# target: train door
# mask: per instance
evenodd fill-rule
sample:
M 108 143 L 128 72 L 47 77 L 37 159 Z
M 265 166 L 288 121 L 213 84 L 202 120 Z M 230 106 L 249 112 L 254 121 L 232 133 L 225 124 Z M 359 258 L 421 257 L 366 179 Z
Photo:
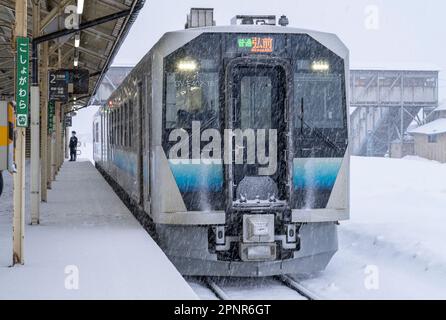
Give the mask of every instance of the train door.
M 226 76 L 227 102 L 226 125 L 231 131 L 231 147 L 232 163 L 226 166 L 226 177 L 228 194 L 231 205 L 243 203 L 256 206 L 278 202 L 285 204 L 289 201 L 289 144 L 288 107 L 289 91 L 287 65 L 271 59 L 253 60 L 241 58 L 237 62 L 229 64 Z

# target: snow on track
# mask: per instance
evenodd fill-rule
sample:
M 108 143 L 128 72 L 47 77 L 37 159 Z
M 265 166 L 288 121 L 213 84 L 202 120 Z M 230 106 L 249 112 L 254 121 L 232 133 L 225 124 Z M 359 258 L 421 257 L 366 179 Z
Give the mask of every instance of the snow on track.
M 283 282 L 272 277 L 256 278 L 223 277 L 218 278 L 214 278 L 210 279 L 223 291 L 223 293 L 233 300 L 273 300 L 277 299 L 286 300 L 307 300 L 307 298 L 285 285 Z M 190 277 L 186 279 L 198 296 L 202 299 L 217 299 L 216 294 L 211 289 L 207 288 L 207 284 L 205 282 L 194 277 Z

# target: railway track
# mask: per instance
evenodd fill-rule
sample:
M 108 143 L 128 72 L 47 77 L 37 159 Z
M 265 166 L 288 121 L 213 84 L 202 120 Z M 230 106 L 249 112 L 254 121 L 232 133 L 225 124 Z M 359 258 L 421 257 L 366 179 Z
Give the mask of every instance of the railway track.
M 308 300 L 320 300 L 320 298 L 315 294 L 303 286 L 302 284 L 295 280 L 291 277 L 287 275 L 283 275 L 275 277 L 285 285 L 294 290 Z
M 196 291 L 199 296 L 205 299 L 212 297 L 208 293 L 204 293 L 206 289 L 211 292 L 213 296 L 220 300 L 229 300 L 248 299 L 252 300 L 259 299 L 285 299 L 308 300 L 319 300 L 318 296 L 306 288 L 300 283 L 289 276 L 288 275 L 256 279 L 252 278 L 239 278 L 235 279 L 231 278 L 195 277 L 190 277 L 187 280 Z

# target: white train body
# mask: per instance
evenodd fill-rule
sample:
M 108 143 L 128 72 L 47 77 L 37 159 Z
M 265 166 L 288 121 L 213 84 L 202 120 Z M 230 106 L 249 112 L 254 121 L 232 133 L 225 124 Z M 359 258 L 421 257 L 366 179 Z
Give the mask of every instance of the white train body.
M 337 222 L 349 218 L 348 83 L 348 50 L 335 35 L 286 27 L 257 25 L 197 28 L 166 33 L 138 64 L 100 110 L 94 121 L 94 159 L 98 168 L 128 200 L 146 222 L 154 225 L 160 246 L 183 274 L 202 275 L 260 276 L 291 273 L 308 273 L 324 269 L 337 249 Z

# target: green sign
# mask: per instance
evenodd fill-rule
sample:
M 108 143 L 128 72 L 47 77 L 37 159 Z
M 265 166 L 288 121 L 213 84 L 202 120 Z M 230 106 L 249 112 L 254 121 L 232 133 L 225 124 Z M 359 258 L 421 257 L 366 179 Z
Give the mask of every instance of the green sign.
M 252 48 L 253 44 L 252 43 L 252 38 L 239 38 L 238 41 L 238 47 L 241 48 Z
M 29 39 L 25 37 L 17 37 L 17 44 L 16 48 L 17 52 L 16 75 L 16 104 L 17 102 L 16 111 L 16 123 L 17 127 L 28 127 L 29 95 Z
M 48 133 L 50 134 L 54 132 L 54 125 L 55 107 L 55 102 L 54 100 L 50 100 L 48 104 Z

